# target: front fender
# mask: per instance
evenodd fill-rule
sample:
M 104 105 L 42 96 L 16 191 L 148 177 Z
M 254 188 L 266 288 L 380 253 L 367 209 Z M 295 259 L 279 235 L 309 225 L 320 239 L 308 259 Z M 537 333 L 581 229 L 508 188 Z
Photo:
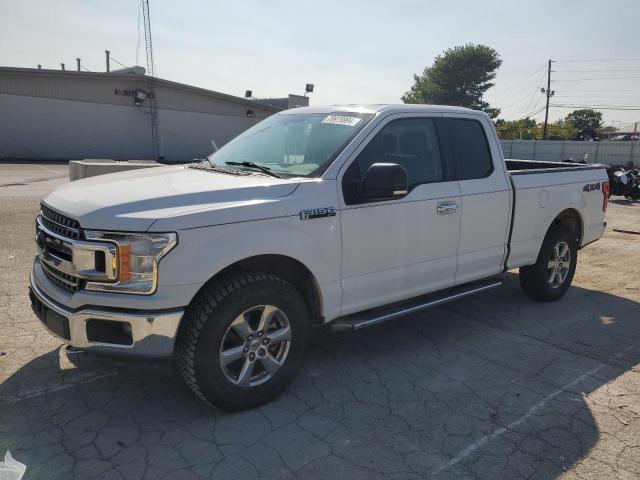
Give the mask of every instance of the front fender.
M 302 221 L 299 215 L 272 219 L 182 230 L 178 232 L 179 238 L 178 246 L 161 261 L 159 268 L 159 285 L 203 284 L 229 266 L 244 259 L 259 255 L 283 255 L 294 259 L 306 266 L 315 278 L 323 293 L 323 303 L 329 303 L 332 310 L 337 300 L 325 297 L 340 293 L 335 291 L 340 280 L 340 217 L 338 212 L 336 216 L 316 219 L 309 221 Z

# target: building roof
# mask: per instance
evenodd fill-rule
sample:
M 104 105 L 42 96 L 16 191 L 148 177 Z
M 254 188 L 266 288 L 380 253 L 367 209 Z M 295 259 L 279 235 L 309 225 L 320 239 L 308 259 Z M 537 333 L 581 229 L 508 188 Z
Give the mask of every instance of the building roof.
M 143 74 L 117 71 L 107 72 L 91 72 L 79 71 L 29 68 L 9 67 L 4 67 L 0 66 L 0 74 L 5 73 L 10 73 L 28 75 L 36 75 L 75 78 L 73 79 L 84 78 L 107 79 L 121 78 L 129 80 L 143 78 L 147 79 L 151 78 Z M 156 78 L 156 84 L 179 90 L 182 90 L 209 96 L 228 101 L 243 104 L 247 106 L 255 106 L 259 105 L 261 109 L 277 112 L 283 109 L 273 105 L 265 104 L 258 104 L 257 102 L 240 97 L 206 89 L 164 79 Z

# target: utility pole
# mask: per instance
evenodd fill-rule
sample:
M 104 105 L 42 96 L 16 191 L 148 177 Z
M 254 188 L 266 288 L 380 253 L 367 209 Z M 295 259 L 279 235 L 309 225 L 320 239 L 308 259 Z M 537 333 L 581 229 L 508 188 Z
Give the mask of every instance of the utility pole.
M 543 133 L 543 140 L 547 138 L 548 126 L 549 104 L 550 98 L 556 93 L 550 89 L 551 75 L 551 67 L 552 61 L 550 58 L 548 61 L 547 84 L 547 89 L 542 88 L 541 90 L 546 96 L 546 102 L 545 117 Z
M 106 69 L 107 74 L 109 71 L 110 73 L 110 52 L 109 50 L 105 50 Z
M 81 60 L 80 58 L 76 58 L 77 66 L 77 71 L 80 72 L 81 70 Z

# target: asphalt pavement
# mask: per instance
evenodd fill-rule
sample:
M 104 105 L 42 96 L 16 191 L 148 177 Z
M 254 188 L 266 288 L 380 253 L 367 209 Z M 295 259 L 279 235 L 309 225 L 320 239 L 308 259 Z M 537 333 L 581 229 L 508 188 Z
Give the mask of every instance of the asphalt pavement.
M 543 304 L 532 302 L 519 290 L 517 271 L 506 275 L 504 288 L 354 333 L 335 333 L 322 328 L 316 331 L 299 376 L 285 393 L 269 404 L 250 411 L 231 414 L 205 406 L 188 391 L 170 365 L 120 361 L 81 353 L 70 354 L 42 327 L 30 309 L 26 288 L 34 254 L 34 221 L 41 194 L 66 181 L 66 165 L 0 163 L 0 457 L 9 448 L 16 459 L 27 465 L 26 479 L 300 479 L 463 479 L 640 478 L 640 234 L 613 232 L 612 227 L 640 233 L 640 205 L 618 199 L 610 204 L 606 237 L 581 251 L 574 285 L 560 302 Z

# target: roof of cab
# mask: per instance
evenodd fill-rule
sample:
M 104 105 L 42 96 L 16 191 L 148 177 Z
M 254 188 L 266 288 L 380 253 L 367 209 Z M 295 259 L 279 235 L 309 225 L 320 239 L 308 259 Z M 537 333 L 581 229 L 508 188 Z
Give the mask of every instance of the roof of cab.
M 370 113 L 378 114 L 383 112 L 388 114 L 395 113 L 417 112 L 448 113 L 470 113 L 487 115 L 483 112 L 463 107 L 419 104 L 341 104 L 339 105 L 329 105 L 293 108 L 279 113 L 282 114 L 313 113 L 326 114 L 336 112 L 347 112 Z

